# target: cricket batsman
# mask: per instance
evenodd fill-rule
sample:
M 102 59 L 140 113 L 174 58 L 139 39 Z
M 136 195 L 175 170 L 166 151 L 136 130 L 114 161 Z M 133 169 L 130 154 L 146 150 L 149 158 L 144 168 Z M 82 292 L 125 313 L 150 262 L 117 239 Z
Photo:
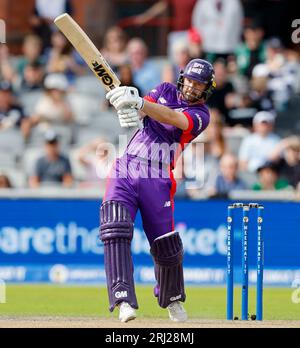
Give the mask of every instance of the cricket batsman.
M 143 227 L 150 245 L 150 252 L 154 261 L 155 276 L 157 284 L 153 290 L 160 307 L 168 309 L 170 319 L 177 322 L 187 320 L 187 315 L 181 303 L 186 299 L 183 272 L 183 246 L 179 233 L 174 230 L 174 196 L 176 189 L 176 183 L 172 173 L 178 156 L 185 146 L 206 129 L 209 123 L 209 113 L 205 103 L 216 87 L 213 67 L 208 61 L 193 58 L 179 75 L 177 86 L 163 82 L 142 99 L 136 88 L 128 86 L 118 87 L 108 92 L 106 97 L 117 111 L 121 126 L 126 127 L 137 126 L 140 118 L 143 118 L 143 127 L 136 132 L 128 144 L 123 156 L 116 160 L 107 182 L 106 192 L 100 210 L 100 237 L 104 244 L 104 255 L 110 310 L 119 307 L 119 321 L 126 322 L 136 318 L 137 300 L 135 292 L 131 251 L 131 241 L 133 237 L 134 223 L 138 208 L 143 219 Z M 139 111 L 143 113 L 141 117 Z

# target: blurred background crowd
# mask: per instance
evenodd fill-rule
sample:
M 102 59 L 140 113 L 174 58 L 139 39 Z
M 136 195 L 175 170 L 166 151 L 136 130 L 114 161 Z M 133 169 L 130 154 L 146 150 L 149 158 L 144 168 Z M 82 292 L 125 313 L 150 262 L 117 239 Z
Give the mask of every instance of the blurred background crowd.
M 205 58 L 214 65 L 217 85 L 216 93 L 207 101 L 212 116 L 208 129 L 190 145 L 192 150 L 202 143 L 203 151 L 195 151 L 195 156 L 200 156 L 204 166 L 203 180 L 199 183 L 194 177 L 184 177 L 178 180 L 178 196 L 196 199 L 204 197 L 226 197 L 233 190 L 275 191 L 280 190 L 300 190 L 300 45 L 292 41 L 294 11 L 290 1 L 220 0 L 185 0 L 133 1 L 87 1 L 83 25 L 120 78 L 122 84 L 136 86 L 143 96 L 162 81 L 176 83 L 179 73 L 191 58 Z M 104 190 L 106 172 L 113 159 L 105 143 L 119 144 L 119 134 L 130 136 L 134 130 L 121 130 L 116 115 L 105 100 L 105 91 L 83 61 L 53 24 L 53 18 L 66 11 L 75 18 L 79 17 L 79 2 L 74 0 L 31 0 L 30 15 L 25 18 L 29 29 L 15 42 L 7 28 L 7 42 L 0 44 L 0 188 L 32 188 L 60 186 L 81 189 L 92 188 Z M 185 174 L 193 163 L 186 158 Z M 15 18 L 5 18 L 7 24 Z

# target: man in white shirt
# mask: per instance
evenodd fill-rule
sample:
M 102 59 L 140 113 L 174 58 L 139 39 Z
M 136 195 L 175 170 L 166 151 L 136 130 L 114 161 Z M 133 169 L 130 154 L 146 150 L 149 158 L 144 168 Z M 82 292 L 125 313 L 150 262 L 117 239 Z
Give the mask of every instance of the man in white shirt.
M 242 143 L 240 148 L 239 155 L 239 164 L 240 170 L 245 171 L 254 172 L 269 159 L 271 153 L 275 146 L 280 140 L 279 136 L 274 133 L 273 132 L 275 120 L 275 117 L 273 113 L 266 111 L 260 111 L 254 116 L 253 121 L 253 126 L 254 132 L 245 138 Z
M 196 28 L 203 38 L 203 48 L 206 53 L 221 55 L 227 55 L 233 53 L 241 39 L 243 16 L 243 9 L 240 0 L 198 0 L 194 8 L 192 16 L 192 25 Z

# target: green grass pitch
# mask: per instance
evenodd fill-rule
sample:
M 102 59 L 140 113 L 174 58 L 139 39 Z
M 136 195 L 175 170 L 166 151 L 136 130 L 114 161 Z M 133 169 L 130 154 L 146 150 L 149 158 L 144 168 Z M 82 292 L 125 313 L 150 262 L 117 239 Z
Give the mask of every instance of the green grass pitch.
M 102 286 L 68 286 L 46 285 L 8 285 L 6 291 L 6 304 L 0 304 L 0 317 L 45 316 L 99 317 L 117 317 L 117 310 L 112 315 L 108 310 L 108 305 L 106 288 Z M 186 287 L 187 298 L 185 306 L 190 318 L 199 319 L 225 319 L 226 313 L 226 287 L 216 287 L 212 288 L 204 287 Z M 299 320 L 300 316 L 300 303 L 293 303 L 291 297 L 294 289 L 290 288 L 264 288 L 264 319 L 269 320 Z M 139 305 L 138 315 L 142 318 L 167 318 L 167 311 L 160 308 L 157 303 L 150 286 L 137 286 L 136 288 Z M 240 289 L 235 289 L 235 315 L 240 317 L 241 299 Z M 255 288 L 250 288 L 249 305 L 249 314 L 255 314 Z

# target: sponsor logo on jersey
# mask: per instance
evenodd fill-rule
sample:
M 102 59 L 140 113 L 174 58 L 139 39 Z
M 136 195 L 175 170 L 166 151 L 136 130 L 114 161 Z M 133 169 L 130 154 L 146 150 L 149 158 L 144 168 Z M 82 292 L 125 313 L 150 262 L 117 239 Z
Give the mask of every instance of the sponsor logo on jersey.
M 171 207 L 171 201 L 166 201 L 164 205 L 164 207 Z
M 199 132 L 202 128 L 202 124 L 203 126 L 202 121 L 202 119 L 200 115 L 196 113 L 195 116 L 197 117 L 199 124 L 198 130 Z
M 162 97 L 160 97 L 159 100 L 161 104 L 165 104 L 168 102 Z

